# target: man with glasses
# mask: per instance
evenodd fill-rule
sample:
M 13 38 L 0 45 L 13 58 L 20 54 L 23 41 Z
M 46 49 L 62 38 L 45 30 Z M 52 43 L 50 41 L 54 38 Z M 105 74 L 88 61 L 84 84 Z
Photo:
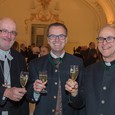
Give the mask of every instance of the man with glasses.
M 80 107 L 84 105 L 86 106 L 86 111 L 87 115 L 114 115 L 115 113 L 115 73 L 115 25 L 106 25 L 100 30 L 99 35 L 97 39 L 98 44 L 98 48 L 100 52 L 102 55 L 103 60 L 100 61 L 86 68 L 85 75 L 83 78 L 85 78 L 83 81 L 83 85 L 79 85 L 79 88 L 77 82 L 73 82 L 70 78 L 67 82 L 65 86 L 65 89 L 71 94 L 70 103 L 75 107 Z
M 70 75 L 70 65 L 78 65 L 79 67 L 79 75 L 77 81 L 80 83 L 82 76 L 83 67 L 83 63 L 81 59 L 77 57 L 72 55 L 65 52 L 64 48 L 66 43 L 67 43 L 68 31 L 65 25 L 60 23 L 53 23 L 49 25 L 47 31 L 47 36 L 48 44 L 50 45 L 51 49 L 50 53 L 48 55 L 44 56 L 41 57 L 34 60 L 29 63 L 30 85 L 28 88 L 27 96 L 30 101 L 35 102 L 36 102 L 35 111 L 34 110 L 34 115 L 75 115 L 80 115 L 79 113 L 83 110 L 81 110 L 73 109 L 68 103 L 69 95 L 65 90 L 65 84 L 68 79 L 69 79 Z M 39 80 L 39 71 L 45 71 L 43 70 L 47 71 L 47 82 L 43 83 L 41 82 L 43 81 Z M 44 89 L 48 92 L 46 93 L 42 93 L 43 89 Z M 84 115 L 83 112 L 81 115 Z
M 17 32 L 16 29 L 16 22 L 11 19 L 6 17 L 1 19 L 0 20 L 0 115 L 29 115 L 29 106 L 24 96 L 26 92 L 27 92 L 25 88 L 21 88 L 20 83 L 20 72 L 24 70 L 25 70 L 25 60 L 23 56 L 19 53 L 11 48 L 13 44 L 16 39 Z

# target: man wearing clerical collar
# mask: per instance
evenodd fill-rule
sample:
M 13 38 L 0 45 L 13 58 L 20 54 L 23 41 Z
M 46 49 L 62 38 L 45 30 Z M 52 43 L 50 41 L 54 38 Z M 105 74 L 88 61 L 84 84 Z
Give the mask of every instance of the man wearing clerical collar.
M 105 27 L 101 30 L 97 39 L 98 41 L 98 48 L 102 55 L 103 60 L 106 62 L 111 62 L 115 60 L 115 27 L 113 26 L 109 27 L 108 25 L 107 27 Z
M 109 24 L 105 26 L 100 30 L 97 40 L 98 44 L 98 48 L 99 50 L 102 55 L 103 60 L 101 60 L 98 62 L 86 68 L 85 73 L 85 75 L 83 85 L 82 85 L 78 87 L 78 83 L 76 82 L 73 83 L 72 80 L 68 80 L 65 86 L 65 88 L 71 95 L 70 101 L 71 105 L 72 105 L 77 108 L 83 106 L 87 107 L 86 108 L 86 114 L 89 115 L 114 115 L 115 113 L 115 91 L 115 25 L 111 24 Z
M 0 115 L 29 115 L 29 104 L 26 100 L 24 95 L 25 95 L 27 91 L 26 90 L 25 88 L 21 88 L 20 83 L 20 72 L 24 70 L 25 70 L 25 60 L 23 56 L 18 52 L 14 50 L 11 49 L 11 48 L 13 44 L 16 39 L 17 34 L 16 25 L 15 21 L 10 18 L 6 17 L 0 19 Z
M 33 102 L 36 102 L 35 111 L 34 110 L 34 115 L 77 115 L 82 111 L 81 109 L 77 110 L 72 108 L 68 103 L 69 94 L 65 91 L 65 84 L 68 79 L 69 79 L 70 75 L 70 65 L 78 65 L 79 71 L 79 73 L 77 81 L 80 83 L 81 82 L 83 67 L 84 69 L 83 64 L 82 59 L 81 59 L 66 52 L 65 52 L 64 48 L 67 42 L 68 31 L 66 26 L 64 24 L 55 22 L 49 25 L 47 31 L 47 36 L 48 44 L 49 44 L 51 48 L 51 52 L 48 55 L 44 56 L 41 57 L 31 61 L 29 64 L 29 70 L 30 80 L 28 89 L 27 94 L 28 99 Z M 39 71 L 47 71 L 47 82 L 43 82 L 43 84 L 41 80 L 38 79 L 40 78 Z M 47 93 L 43 93 L 44 89 L 48 92 Z M 81 115 L 85 115 L 83 113 L 83 111 Z

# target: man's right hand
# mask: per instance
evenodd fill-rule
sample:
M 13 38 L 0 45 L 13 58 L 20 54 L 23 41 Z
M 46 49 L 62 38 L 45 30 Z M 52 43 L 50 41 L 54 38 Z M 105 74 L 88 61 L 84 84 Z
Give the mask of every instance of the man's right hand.
M 45 86 L 47 82 L 42 83 L 42 81 L 37 79 L 34 83 L 33 86 L 35 92 L 40 92 L 38 93 L 43 92 L 41 91 L 47 87 Z
M 27 92 L 25 88 L 21 88 L 14 87 L 10 88 L 6 88 L 6 89 L 3 96 L 9 98 L 11 100 L 16 101 L 20 101 L 25 94 Z

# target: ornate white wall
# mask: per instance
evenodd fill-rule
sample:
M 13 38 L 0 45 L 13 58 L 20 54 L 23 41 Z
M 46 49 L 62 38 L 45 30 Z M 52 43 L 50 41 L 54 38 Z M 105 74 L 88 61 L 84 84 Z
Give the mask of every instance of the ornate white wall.
M 114 0 L 50 0 L 51 2 L 44 6 L 44 4 L 39 3 L 40 0 L 0 0 L 0 17 L 9 16 L 15 19 L 17 23 L 18 29 L 18 33 L 17 40 L 20 42 L 25 42 L 27 45 L 31 43 L 31 24 L 48 24 L 52 22 L 57 20 L 63 22 L 66 24 L 69 30 L 68 43 L 66 46 L 66 50 L 71 53 L 72 53 L 73 48 L 74 46 L 83 45 L 88 45 L 89 42 L 92 41 L 96 42 L 95 37 L 96 39 L 99 28 L 108 22 L 109 22 L 113 23 L 114 21 L 115 11 L 113 6 L 115 5 Z M 43 13 L 41 10 L 44 7 L 45 9 L 48 8 L 48 10 L 45 10 L 45 15 L 38 14 L 39 10 L 42 14 Z M 49 2 L 47 0 L 43 0 L 41 1 L 47 2 Z M 51 14 L 46 11 L 48 11 L 52 12 Z M 27 24 L 25 26 L 25 22 L 26 20 Z M 37 15 L 35 16 L 36 13 Z

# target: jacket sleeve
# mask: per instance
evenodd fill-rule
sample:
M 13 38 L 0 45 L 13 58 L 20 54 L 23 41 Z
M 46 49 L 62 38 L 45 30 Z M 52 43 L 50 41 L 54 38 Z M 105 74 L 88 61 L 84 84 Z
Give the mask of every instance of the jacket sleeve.
M 6 103 L 7 99 L 7 98 L 3 96 L 4 92 L 6 88 L 1 86 L 0 89 L 0 105 L 4 105 Z
M 35 92 L 33 88 L 33 83 L 34 83 L 37 78 L 38 80 L 38 76 L 37 69 L 36 65 L 34 61 L 31 61 L 29 64 L 29 77 L 27 89 L 27 96 L 26 96 L 28 101 L 34 103 L 38 101 L 40 96 L 40 94 Z M 37 100 L 37 98 L 38 98 L 38 99 Z
M 85 105 L 84 92 L 83 90 L 79 89 L 81 91 L 79 91 L 77 96 L 75 97 L 74 97 L 70 95 L 69 100 L 69 104 L 73 107 L 79 109 L 83 108 Z
M 70 105 L 71 105 L 76 108 L 79 109 L 85 106 L 85 89 L 84 91 L 85 87 L 85 76 L 84 72 L 85 74 L 85 70 L 82 66 L 81 70 L 82 68 L 81 73 L 81 78 L 79 82 L 77 83 L 79 84 L 78 91 L 78 95 L 76 97 L 72 97 L 70 94 L 69 101 Z

